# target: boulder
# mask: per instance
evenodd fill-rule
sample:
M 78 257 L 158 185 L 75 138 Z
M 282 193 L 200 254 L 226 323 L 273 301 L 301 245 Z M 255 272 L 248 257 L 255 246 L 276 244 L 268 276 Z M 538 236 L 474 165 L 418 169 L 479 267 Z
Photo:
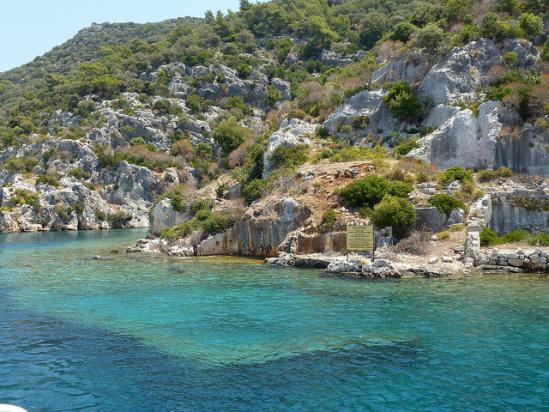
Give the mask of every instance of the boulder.
M 312 145 L 310 138 L 315 133 L 315 126 L 300 119 L 292 118 L 294 119 L 285 119 L 278 130 L 269 137 L 266 150 L 263 156 L 264 165 L 263 178 L 267 178 L 272 173 L 270 159 L 274 151 L 279 147 L 291 147 L 302 144 L 305 145 Z

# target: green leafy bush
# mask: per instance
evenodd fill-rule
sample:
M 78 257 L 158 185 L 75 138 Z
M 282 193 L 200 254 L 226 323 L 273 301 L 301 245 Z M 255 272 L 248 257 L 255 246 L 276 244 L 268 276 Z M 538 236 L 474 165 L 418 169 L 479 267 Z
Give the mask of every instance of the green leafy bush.
M 442 172 L 439 176 L 439 180 L 442 185 L 447 185 L 455 181 L 465 182 L 468 181 L 472 181 L 473 177 L 472 172 L 461 167 L 456 166 L 449 168 Z
M 535 36 L 541 33 L 543 29 L 543 21 L 542 17 L 535 15 L 531 13 L 523 13 L 520 17 L 520 27 L 526 35 L 531 36 Z
M 508 178 L 513 176 L 513 172 L 510 168 L 502 167 L 496 170 L 490 170 L 488 169 L 479 171 L 476 176 L 479 182 L 486 182 L 500 178 Z
M 347 205 L 355 207 L 363 207 L 372 208 L 381 201 L 383 197 L 387 194 L 398 197 L 406 198 L 413 190 L 413 186 L 406 182 L 396 180 L 390 183 L 385 177 L 375 175 L 371 175 L 354 181 L 336 192 L 343 200 Z
M 261 179 L 254 179 L 244 185 L 242 189 L 242 193 L 245 201 L 248 205 L 261 198 L 265 193 L 268 186 L 267 182 Z
M 221 120 L 214 131 L 213 136 L 216 141 L 220 146 L 225 154 L 229 153 L 241 144 L 250 134 L 250 130 L 240 125 L 236 118 L 231 117 L 227 119 Z
M 41 206 L 39 196 L 38 194 L 24 189 L 17 189 L 14 194 L 10 199 L 10 203 L 16 206 L 28 205 L 32 207 L 35 211 L 39 210 Z
M 381 227 L 391 226 L 396 236 L 401 236 L 405 234 L 410 226 L 416 221 L 416 212 L 414 207 L 409 200 L 399 197 L 387 195 L 381 200 L 381 202 L 375 206 L 371 215 L 372 220 L 376 226 Z
M 410 183 L 402 181 L 394 181 L 389 184 L 388 193 L 389 194 L 393 196 L 405 198 L 407 198 L 410 193 L 414 190 L 413 186 Z
M 384 97 L 384 101 L 388 107 L 392 115 L 399 119 L 406 120 L 416 120 L 420 118 L 423 112 L 423 110 L 420 102 L 416 95 L 409 85 L 404 81 L 397 81 L 387 86 L 387 93 Z
M 416 26 L 410 23 L 406 22 L 399 22 L 395 27 L 390 37 L 392 40 L 404 42 L 408 41 L 412 33 L 416 30 Z
M 47 184 L 54 187 L 58 187 L 59 185 L 60 176 L 59 173 L 55 172 L 53 173 L 48 173 L 37 176 L 36 183 L 39 184 Z
M 336 211 L 333 209 L 328 209 L 325 213 L 323 217 L 322 224 L 323 227 L 330 230 L 334 228 L 336 221 L 337 223 L 337 218 Z
M 430 205 L 436 207 L 439 212 L 444 213 L 448 215 L 455 209 L 466 209 L 465 204 L 460 200 L 451 195 L 447 194 L 437 194 L 431 197 L 430 197 L 428 201 Z
M 31 157 L 11 157 L 6 160 L 0 167 L 3 168 L 9 172 L 12 173 L 31 172 L 36 165 L 40 162 L 36 159 Z
M 411 152 L 413 150 L 421 146 L 417 142 L 417 140 L 413 139 L 409 139 L 400 143 L 393 149 L 394 153 L 400 156 L 404 156 Z
M 384 177 L 372 175 L 354 181 L 345 187 L 336 192 L 349 206 L 358 207 L 366 206 L 373 207 L 383 199 L 389 188 L 389 182 Z
M 279 146 L 274 150 L 270 158 L 272 169 L 287 168 L 295 167 L 304 164 L 307 160 L 307 154 L 310 147 L 306 145 L 300 144 L 301 145 L 291 146 L 292 147 Z
M 91 174 L 87 172 L 80 168 L 74 168 L 69 171 L 69 175 L 76 178 L 77 179 L 86 180 L 90 179 L 91 175 Z
M 480 235 L 480 240 L 481 246 L 488 246 L 492 245 L 496 243 L 498 237 L 496 233 L 492 230 L 487 227 L 484 227 L 481 232 Z

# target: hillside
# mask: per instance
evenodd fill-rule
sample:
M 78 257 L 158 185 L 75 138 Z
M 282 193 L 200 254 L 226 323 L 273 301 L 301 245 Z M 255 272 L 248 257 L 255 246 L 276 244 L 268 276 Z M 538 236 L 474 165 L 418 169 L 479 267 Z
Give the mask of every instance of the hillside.
M 242 1 L 240 10 L 226 15 L 207 13 L 204 19 L 181 18 L 154 24 L 106 24 L 93 26 L 29 64 L 0 75 L 0 231 L 68 230 L 150 226 L 163 248 L 177 254 L 239 253 L 275 256 L 282 251 L 324 252 L 337 249 L 340 233 L 349 221 L 373 222 L 379 229 L 391 226 L 395 242 L 423 227 L 438 233 L 454 225 L 462 225 L 461 243 L 477 201 L 510 192 L 506 211 L 493 222 L 486 215 L 483 223 L 500 234 L 517 229 L 536 233 L 545 231 L 544 177 L 549 175 L 548 5 L 543 0 L 337 1 L 276 0 L 259 4 Z M 522 190 L 529 203 L 517 205 L 513 192 Z M 508 223 L 514 212 L 526 214 L 514 226 Z

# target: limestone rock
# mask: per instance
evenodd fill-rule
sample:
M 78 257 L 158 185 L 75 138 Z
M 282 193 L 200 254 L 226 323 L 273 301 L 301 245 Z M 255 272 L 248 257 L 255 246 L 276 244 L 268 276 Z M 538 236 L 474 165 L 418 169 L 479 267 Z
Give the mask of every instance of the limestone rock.
M 315 133 L 315 126 L 302 120 L 293 118 L 284 120 L 279 129 L 269 137 L 266 150 L 263 157 L 264 165 L 263 178 L 267 178 L 271 173 L 271 169 L 270 158 L 275 150 L 280 146 L 285 147 L 291 147 L 302 144 L 311 146 L 312 142 L 309 138 Z

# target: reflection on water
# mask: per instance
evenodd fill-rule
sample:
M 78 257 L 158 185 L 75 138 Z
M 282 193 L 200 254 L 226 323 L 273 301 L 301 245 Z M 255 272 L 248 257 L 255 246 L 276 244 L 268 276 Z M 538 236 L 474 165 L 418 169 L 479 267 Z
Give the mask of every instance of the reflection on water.
M 549 280 L 541 276 L 499 276 L 451 280 L 412 279 L 395 282 L 364 282 L 330 278 L 317 271 L 270 268 L 253 259 L 179 259 L 152 255 L 117 253 L 143 235 L 142 231 L 55 233 L 8 235 L 0 236 L 0 402 L 13 402 L 33 410 L 281 410 L 448 409 L 540 409 L 549 402 Z

